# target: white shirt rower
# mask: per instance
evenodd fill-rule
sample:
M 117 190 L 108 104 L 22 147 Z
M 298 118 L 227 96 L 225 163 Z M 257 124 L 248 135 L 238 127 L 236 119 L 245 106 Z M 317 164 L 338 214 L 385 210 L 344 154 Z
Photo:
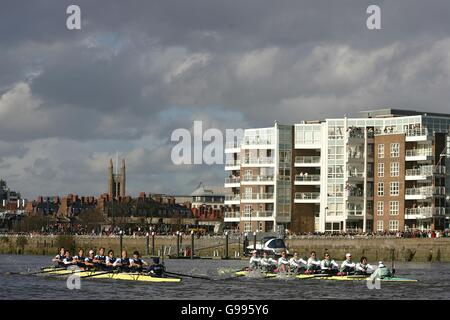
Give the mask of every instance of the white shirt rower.
M 325 254 L 325 258 L 320 262 L 320 266 L 321 270 L 326 271 L 336 270 L 340 267 L 339 266 L 335 261 L 330 258 L 329 254 Z
M 311 257 L 307 260 L 307 267 L 320 267 L 321 263 L 318 259 Z
M 294 255 L 289 261 L 290 266 L 295 268 L 299 268 L 306 267 L 307 263 L 306 261 L 301 258 L 298 257 L 298 253 L 296 252 L 295 251 Z
M 355 269 L 357 273 L 370 274 L 374 272 L 374 267 L 369 264 L 366 257 L 362 257 L 360 262 L 356 264 L 356 265 Z
M 341 267 L 341 271 L 350 272 L 355 270 L 356 265 L 352 260 L 352 255 L 349 253 L 347 253 L 346 256 L 346 260 L 342 262 Z

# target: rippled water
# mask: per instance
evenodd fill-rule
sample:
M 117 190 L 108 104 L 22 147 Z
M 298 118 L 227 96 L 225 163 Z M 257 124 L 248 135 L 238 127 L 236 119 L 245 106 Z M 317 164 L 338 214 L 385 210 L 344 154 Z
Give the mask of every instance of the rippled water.
M 396 264 L 396 276 L 418 279 L 418 283 L 381 283 L 381 289 L 368 290 L 365 281 L 325 281 L 317 280 L 234 278 L 231 273 L 221 277 L 217 271 L 222 268 L 237 269 L 247 265 L 245 261 L 197 260 L 165 260 L 167 271 L 200 275 L 207 275 L 216 279 L 212 281 L 188 278 L 183 278 L 182 283 L 143 283 L 128 281 L 117 281 L 105 279 L 81 279 L 81 290 L 68 290 L 65 277 L 56 277 L 37 275 L 29 276 L 8 274 L 4 272 L 25 272 L 38 271 L 40 267 L 49 265 L 50 257 L 38 256 L 16 256 L 0 255 L 0 299 L 162 299 L 450 299 L 450 263 L 436 263 L 432 264 L 420 263 Z

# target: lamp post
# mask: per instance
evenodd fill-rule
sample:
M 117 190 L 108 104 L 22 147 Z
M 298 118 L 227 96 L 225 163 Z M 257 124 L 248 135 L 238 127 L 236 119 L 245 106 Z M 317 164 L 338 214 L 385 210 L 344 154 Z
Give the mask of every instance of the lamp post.
M 155 253 L 155 233 L 153 230 L 152 235 L 152 254 L 154 257 Z
M 120 238 L 120 252 L 122 252 L 123 248 L 123 230 L 120 230 L 119 234 Z
M 228 232 L 225 232 L 225 259 L 228 259 Z
M 148 257 L 149 253 L 149 234 L 147 231 L 146 236 L 146 254 Z
M 177 257 L 179 257 L 180 251 L 180 233 L 178 230 L 176 233 L 176 238 L 177 244 L 176 242 L 177 253 Z
M 192 229 L 191 234 L 191 259 L 194 259 L 194 232 Z

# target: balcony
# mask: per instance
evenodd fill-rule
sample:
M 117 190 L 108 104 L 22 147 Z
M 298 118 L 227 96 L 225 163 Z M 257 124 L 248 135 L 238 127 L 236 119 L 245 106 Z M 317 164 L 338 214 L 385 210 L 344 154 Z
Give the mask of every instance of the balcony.
M 296 156 L 294 166 L 299 167 L 320 167 L 320 156 Z
M 273 219 L 274 215 L 274 212 L 272 211 L 253 211 L 251 212 L 243 212 L 241 216 L 241 220 L 244 221 L 251 221 L 252 219 L 259 220 L 268 220 Z
M 241 202 L 244 203 L 270 203 L 274 201 L 274 194 L 272 193 L 254 193 L 252 194 L 243 194 L 242 197 Z
M 274 183 L 274 178 L 273 176 L 261 175 L 255 175 L 253 176 L 243 176 L 242 180 L 242 184 L 245 185 L 250 185 L 254 184 L 255 185 L 265 185 L 269 184 L 270 185 Z
M 422 207 L 420 208 L 406 208 L 405 211 L 405 219 L 424 219 L 433 217 L 438 216 L 445 216 L 446 214 L 446 208 L 442 207 Z
M 445 196 L 445 187 L 439 187 L 425 186 L 427 187 L 413 188 L 407 188 L 406 191 L 405 196 L 405 200 L 422 200 L 433 197 L 434 196 Z
M 274 158 L 270 157 L 259 157 L 257 158 L 244 158 L 242 162 L 242 166 L 247 166 L 245 167 L 254 166 L 273 166 L 274 164 Z
M 225 181 L 225 187 L 239 187 L 240 185 L 240 177 L 234 177 L 232 178 L 226 178 Z
M 250 138 L 246 137 L 248 138 L 244 138 L 243 142 L 241 146 L 246 149 L 253 148 L 260 148 L 263 146 L 265 146 L 269 148 L 269 149 L 273 149 L 275 146 L 275 141 L 271 139 L 263 138 Z
M 348 173 L 348 180 L 364 180 L 364 178 L 365 176 L 363 171 L 353 170 L 349 170 Z
M 237 141 L 233 141 L 231 142 L 226 142 L 225 147 L 225 153 L 236 153 L 240 152 L 240 143 L 236 142 Z
M 405 132 L 406 138 L 406 142 L 423 141 L 427 141 L 431 139 L 431 136 L 426 128 L 418 128 L 414 129 L 410 129 Z
M 240 195 L 238 194 L 235 194 L 231 195 L 226 195 L 225 198 L 225 203 L 223 204 L 227 205 L 238 204 L 240 203 Z
M 406 172 L 405 180 L 426 180 L 433 176 L 434 175 L 440 175 L 445 174 L 446 170 L 447 169 L 443 166 L 439 166 L 435 167 L 432 165 L 426 165 L 428 166 L 423 166 L 417 169 L 407 169 Z
M 347 155 L 347 161 L 350 162 L 360 162 L 364 160 L 364 158 L 363 154 L 359 152 L 357 153 L 350 153 L 350 151 Z
M 433 156 L 431 147 L 426 149 L 418 149 L 406 150 L 406 155 L 405 160 L 408 161 L 425 161 L 432 160 L 432 156 Z
M 230 160 L 226 160 L 225 165 L 225 170 L 239 170 L 240 168 L 240 160 L 238 159 L 236 160 L 232 159 Z
M 320 192 L 296 192 L 295 195 L 294 202 L 297 203 L 320 203 Z
M 298 174 L 300 175 L 295 175 L 295 180 L 294 184 L 297 185 L 320 185 L 320 181 L 321 177 L 320 174 Z
M 236 222 L 240 221 L 240 212 L 238 211 L 235 211 L 231 212 L 225 212 L 224 217 L 224 222 Z

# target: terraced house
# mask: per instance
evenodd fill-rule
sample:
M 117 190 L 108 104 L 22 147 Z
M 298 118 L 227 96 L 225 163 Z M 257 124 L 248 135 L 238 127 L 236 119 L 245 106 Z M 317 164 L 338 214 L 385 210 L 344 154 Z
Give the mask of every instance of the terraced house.
M 276 231 L 280 226 L 296 233 L 353 231 L 364 232 L 389 232 L 413 230 L 441 230 L 448 227 L 449 215 L 450 176 L 445 164 L 450 161 L 450 114 L 432 113 L 393 109 L 360 112 L 361 117 L 329 119 L 317 121 L 303 121 L 294 125 L 283 125 L 275 123 L 273 127 L 246 130 L 242 141 L 229 142 L 225 148 L 226 160 L 225 169 L 228 174 L 224 184 L 232 193 L 226 197 L 225 223 L 244 232 L 263 231 Z

